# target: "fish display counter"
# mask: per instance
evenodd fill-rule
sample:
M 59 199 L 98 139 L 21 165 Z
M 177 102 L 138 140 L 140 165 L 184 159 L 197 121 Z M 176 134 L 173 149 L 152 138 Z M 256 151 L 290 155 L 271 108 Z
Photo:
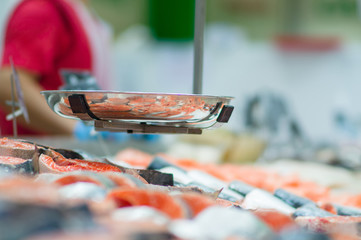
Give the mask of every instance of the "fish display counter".
M 302 171 L 310 172 L 314 168 L 313 175 L 324 176 L 335 181 L 322 182 L 318 179 L 295 174 L 294 170 L 302 166 L 291 162 L 280 164 L 247 164 L 202 162 L 195 159 L 166 154 L 162 149 L 150 151 L 127 147 L 119 148 L 117 153 L 109 157 L 93 157 L 73 148 L 66 149 L 49 140 L 46 144 L 31 140 L 1 138 L 0 143 L 0 239 L 8 240 L 19 239 L 185 239 L 247 239 L 251 240 L 346 239 L 360 239 L 361 211 L 361 193 L 340 187 L 340 182 L 345 185 L 353 181 L 357 184 L 361 182 L 360 173 L 332 168 L 326 170 L 314 166 L 304 167 Z

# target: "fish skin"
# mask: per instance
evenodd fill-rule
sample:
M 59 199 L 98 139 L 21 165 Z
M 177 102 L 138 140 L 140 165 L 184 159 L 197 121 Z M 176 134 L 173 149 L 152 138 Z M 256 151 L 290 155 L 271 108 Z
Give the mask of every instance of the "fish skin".
M 274 193 L 274 195 L 289 205 L 295 208 L 298 208 L 303 206 L 307 204 L 311 204 L 312 203 L 316 205 L 314 202 L 306 198 L 298 196 L 294 194 L 288 192 L 282 189 L 276 189 Z
M 16 159 L 21 160 L 23 161 L 16 164 L 10 164 L 12 163 L 7 164 L 6 162 L 2 163 L 0 163 L 0 169 L 3 171 L 12 173 L 27 174 L 31 174 L 33 173 L 33 169 L 31 160 L 26 160 L 19 158 L 14 158 Z M 13 158 L 14 157 L 8 157 L 0 156 L 0 159 L 11 158 Z
M 337 214 L 341 216 L 361 216 L 361 209 L 353 207 L 343 206 L 337 204 L 333 204 L 333 205 L 336 209 L 337 210 Z
M 248 194 L 247 194 L 241 206 L 246 209 L 252 210 L 263 209 L 271 209 L 276 210 L 289 216 L 293 214 L 295 211 L 295 209 L 284 202 L 270 193 L 264 190 L 259 189 L 255 189 Z
M 232 181 L 229 185 L 228 188 L 244 196 L 245 196 L 253 190 L 256 188 L 252 186 L 238 180 L 234 180 L 236 181 Z
M 309 203 L 309 204 L 304 205 L 301 207 L 297 208 L 295 212 L 291 215 L 295 218 L 300 217 L 331 217 L 335 216 L 335 215 L 318 207 L 313 203 Z
M 312 232 L 301 228 L 302 229 L 288 229 L 284 231 L 278 236 L 273 240 L 332 240 L 329 236 L 323 233 Z
M 138 174 L 142 177 L 150 184 L 165 186 L 174 186 L 174 183 L 173 174 L 170 174 L 164 173 L 154 170 L 146 169 L 148 170 L 143 170 L 139 169 L 141 170 L 137 170 Z
M 211 188 L 216 189 L 227 188 L 227 184 L 223 181 L 201 170 L 191 170 L 187 172 L 187 175 L 194 181 L 204 185 Z
M 218 196 L 219 198 L 233 202 L 241 202 L 243 200 L 243 196 L 242 195 L 236 196 L 238 195 L 235 195 L 239 193 L 232 194 L 234 193 L 230 190 L 226 188 L 222 189 L 220 189 L 220 192 Z
M 216 198 L 220 198 L 231 202 L 237 202 L 243 199 L 236 198 L 223 192 L 223 188 L 217 190 L 209 187 L 197 182 L 192 182 L 187 185 L 184 186 L 187 187 L 194 187 L 201 190 L 204 193 L 211 196 Z
M 185 173 L 187 172 L 183 169 L 175 165 L 170 163 L 166 160 L 163 158 L 159 156 L 155 156 L 152 161 L 147 168 L 147 169 L 152 170 L 157 170 L 168 167 L 176 168 L 176 169 Z
M 193 186 L 209 194 L 229 201 L 235 202 L 243 200 L 243 196 L 227 187 L 227 184 L 216 178 L 204 172 L 196 170 L 192 170 L 187 172 L 183 170 L 181 171 L 176 171 L 180 168 L 176 167 L 171 167 L 167 166 L 159 170 L 162 172 L 167 172 L 171 173 L 174 172 L 175 174 L 174 179 L 175 177 L 175 185 L 183 187 L 191 187 Z M 177 172 L 183 175 L 181 177 L 177 177 Z
M 200 170 L 191 170 L 189 171 L 188 172 L 188 176 L 196 182 L 202 185 L 215 190 L 221 190 L 220 195 L 219 193 L 219 198 L 234 202 L 241 201 L 242 201 L 244 197 L 240 194 L 228 188 L 227 184 L 226 183 L 211 175 L 207 173 Z
M 222 190 L 211 192 L 206 192 L 199 188 L 194 186 L 185 186 L 181 187 L 177 186 L 167 186 L 151 185 L 147 185 L 148 190 L 149 189 L 152 189 L 160 191 L 164 191 L 170 193 L 188 193 L 199 194 L 210 198 L 214 200 L 216 200 L 218 197 L 221 191 Z
M 212 188 L 206 186 L 200 183 L 196 182 L 192 182 L 189 184 L 185 186 L 188 187 L 194 187 L 199 189 L 204 192 L 209 193 L 220 192 L 220 190 L 217 191 Z
M 158 232 L 160 233 L 154 232 L 156 233 L 134 233 L 131 237 L 132 240 L 174 240 L 176 239 L 174 235 L 170 233 L 166 232 Z
M 65 157 L 65 158 L 70 159 L 79 159 L 84 160 L 84 157 L 80 154 L 79 153 L 72 150 L 64 149 L 52 149 L 55 151 L 59 153 Z
M 185 185 L 189 184 L 192 180 L 187 174 L 186 172 L 182 171 L 177 168 L 171 167 L 167 167 L 157 170 L 163 173 L 173 174 L 174 182 L 175 186 L 177 184 L 181 184 Z

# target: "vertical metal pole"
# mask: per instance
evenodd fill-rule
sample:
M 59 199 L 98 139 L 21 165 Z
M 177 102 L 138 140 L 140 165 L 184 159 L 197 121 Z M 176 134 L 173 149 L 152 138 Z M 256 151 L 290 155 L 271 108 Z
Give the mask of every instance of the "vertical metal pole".
M 295 34 L 299 33 L 301 29 L 300 30 L 303 18 L 302 20 L 302 0 L 287 0 L 286 2 L 285 15 L 286 16 L 285 21 L 286 32 L 289 34 Z
M 203 69 L 203 63 L 204 41 L 204 31 L 206 16 L 206 0 L 195 0 L 195 21 L 194 44 L 194 65 L 193 88 L 193 94 L 202 94 Z
M 18 134 L 17 133 L 17 122 L 15 112 L 16 103 L 15 100 L 15 94 L 14 83 L 15 79 L 14 81 L 14 77 L 15 76 L 11 75 L 11 89 L 12 105 L 12 114 L 13 120 L 12 118 L 13 124 L 13 134 L 14 138 L 17 138 Z
M 361 0 L 358 0 L 357 3 L 357 9 L 358 17 L 361 18 Z

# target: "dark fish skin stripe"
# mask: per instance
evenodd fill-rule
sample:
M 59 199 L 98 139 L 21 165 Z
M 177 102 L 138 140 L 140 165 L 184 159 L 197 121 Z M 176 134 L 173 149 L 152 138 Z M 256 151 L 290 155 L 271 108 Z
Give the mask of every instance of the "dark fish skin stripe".
M 351 207 L 347 207 L 335 204 L 332 205 L 336 208 L 337 212 L 337 214 L 343 216 L 361 216 L 361 209 Z
M 315 204 L 314 202 L 306 198 L 300 197 L 291 193 L 288 192 L 282 189 L 278 189 L 274 192 L 274 196 L 275 196 L 282 200 L 289 205 L 295 208 L 298 208 L 303 206 L 307 204 Z
M 239 210 L 244 210 L 241 206 L 237 205 L 233 205 L 232 208 Z
M 85 158 L 82 155 L 74 151 L 65 149 L 52 149 L 55 151 L 59 153 L 65 157 L 65 158 L 70 159 L 79 159 L 83 160 Z
M 176 238 L 170 233 L 165 232 L 163 233 L 138 233 L 134 234 L 131 238 L 133 240 L 172 240 Z
M 237 200 L 237 199 L 229 195 L 222 192 L 221 191 L 218 197 L 225 200 L 233 202 L 236 202 Z
M 139 175 L 144 178 L 147 182 L 154 185 L 169 186 L 174 186 L 174 181 L 173 174 L 168 174 L 159 172 L 155 170 L 151 170 L 147 169 L 149 170 L 138 170 Z
M 166 167 L 172 167 L 183 172 L 187 172 L 185 170 L 168 162 L 164 159 L 162 157 L 156 156 L 149 165 L 147 169 L 152 170 L 159 170 Z
M 245 196 L 253 190 L 255 189 L 255 188 L 247 184 L 237 180 L 235 180 L 230 183 L 228 188 L 244 196 Z
M 0 169 L 2 169 L 4 171 L 15 173 L 27 174 L 31 174 L 33 173 L 33 169 L 32 165 L 31 160 L 28 160 L 23 163 L 14 165 L 10 164 L 0 164 Z
M 309 203 L 311 204 L 307 204 L 299 208 L 294 212 L 292 216 L 295 218 L 300 217 L 304 217 L 302 216 L 309 217 L 328 217 L 337 216 L 317 207 L 314 203 Z

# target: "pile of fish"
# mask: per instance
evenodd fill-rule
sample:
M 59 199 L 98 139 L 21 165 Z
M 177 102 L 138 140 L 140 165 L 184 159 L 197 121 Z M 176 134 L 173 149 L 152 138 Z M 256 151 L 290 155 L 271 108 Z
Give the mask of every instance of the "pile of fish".
M 112 159 L 83 159 L 82 155 L 70 150 L 57 149 L 25 141 L 2 138 L 0 142 L 0 240 L 39 239 L 169 239 L 219 239 L 266 240 L 361 239 L 361 196 L 333 196 L 327 188 L 311 182 L 304 182 L 293 176 L 282 176 L 264 169 L 250 166 L 202 164 L 190 159 L 176 159 L 163 154 L 151 155 L 132 149 L 123 150 Z

